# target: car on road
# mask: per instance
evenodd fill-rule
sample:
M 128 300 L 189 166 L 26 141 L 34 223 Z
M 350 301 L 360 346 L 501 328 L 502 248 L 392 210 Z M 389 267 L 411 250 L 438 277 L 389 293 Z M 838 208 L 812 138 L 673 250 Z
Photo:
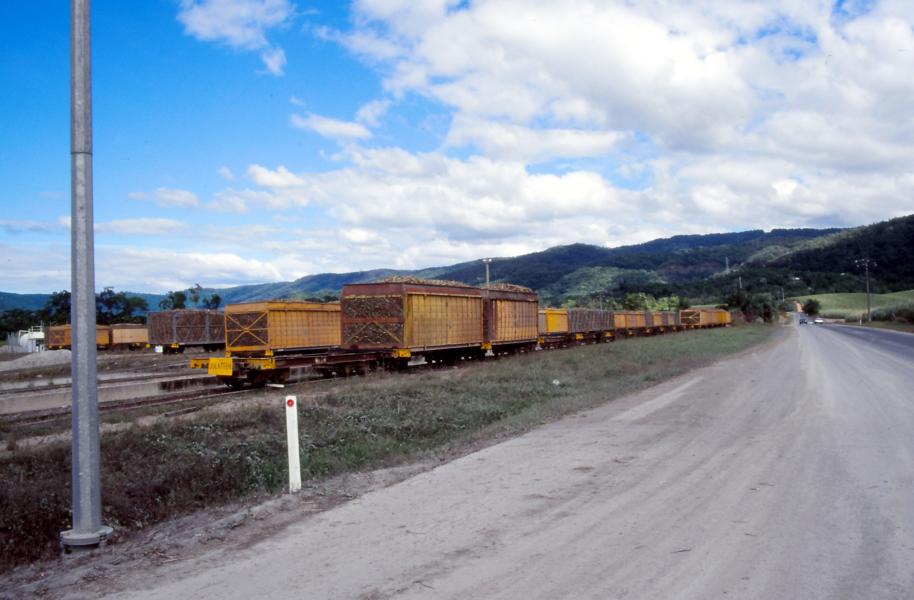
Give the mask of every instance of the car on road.
M 808 319 L 805 317 L 800 317 L 799 320 L 799 324 L 808 324 Z
M 824 322 L 825 321 L 821 318 L 817 318 L 813 320 L 814 324 L 823 324 Z

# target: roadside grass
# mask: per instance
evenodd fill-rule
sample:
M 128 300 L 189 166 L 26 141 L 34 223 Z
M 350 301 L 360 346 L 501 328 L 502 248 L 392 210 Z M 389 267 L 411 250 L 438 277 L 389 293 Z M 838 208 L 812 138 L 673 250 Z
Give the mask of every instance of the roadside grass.
M 362 378 L 347 379 L 307 399 L 307 383 L 284 391 L 302 394 L 299 404 L 300 439 L 303 479 L 317 479 L 349 471 L 392 465 L 431 451 L 485 443 L 650 386 L 772 338 L 782 327 L 744 325 L 723 329 L 696 331 L 516 356 L 457 369 L 425 371 L 402 375 L 379 373 Z M 104 521 L 122 533 L 208 507 L 282 491 L 287 482 L 284 409 L 259 403 L 229 411 L 201 414 L 103 434 L 102 439 L 102 485 Z M 64 441 L 15 450 L 0 461 L 0 573 L 16 565 L 57 555 L 59 534 L 70 525 L 70 444 Z
M 801 303 L 808 299 L 817 299 L 820 303 L 820 315 L 826 318 L 831 318 L 859 320 L 860 316 L 866 312 L 866 293 L 841 293 L 800 296 L 795 299 Z M 914 290 L 882 294 L 871 294 L 871 309 L 890 307 L 897 305 L 914 302 Z

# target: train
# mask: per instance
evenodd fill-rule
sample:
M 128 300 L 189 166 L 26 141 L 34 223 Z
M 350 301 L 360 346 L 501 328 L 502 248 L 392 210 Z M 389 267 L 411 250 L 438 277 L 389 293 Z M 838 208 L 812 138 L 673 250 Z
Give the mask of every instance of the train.
M 399 370 L 418 364 L 441 364 L 585 344 L 610 342 L 624 338 L 731 325 L 731 315 L 727 310 L 703 308 L 660 311 L 644 311 L 541 307 L 537 294 L 527 287 L 509 284 L 474 286 L 458 282 L 410 278 L 397 276 L 376 282 L 343 285 L 340 301 L 323 303 L 292 300 L 271 300 L 227 305 L 224 311 L 189 309 L 150 312 L 146 325 L 97 325 L 96 346 L 101 349 L 155 348 L 163 353 L 182 352 L 189 348 L 210 352 L 225 352 L 223 357 L 192 357 L 188 363 L 191 369 L 202 369 L 234 388 L 286 382 L 294 368 L 309 367 L 326 376 L 362 373 L 379 368 Z M 50 326 L 45 341 L 49 350 L 71 347 L 70 325 Z
M 462 361 L 582 344 L 611 342 L 622 338 L 731 325 L 731 313 L 721 309 L 691 309 L 676 311 L 617 311 L 581 308 L 540 308 L 538 296 L 529 288 L 507 284 L 475 286 L 454 282 L 396 277 L 377 282 L 344 285 L 339 302 L 325 303 L 279 300 L 227 305 L 224 313 L 225 357 L 193 357 L 188 364 L 193 369 L 203 369 L 232 387 L 255 386 L 285 383 L 294 369 L 308 366 L 325 376 L 363 373 L 380 368 L 398 370 L 421 364 L 452 364 Z
M 115 324 L 111 325 L 97 325 L 95 339 L 97 349 L 104 350 L 135 350 L 148 347 L 148 339 L 147 326 L 140 324 Z M 45 345 L 48 350 L 69 349 L 71 345 L 71 325 L 55 325 L 48 327 L 45 337 Z

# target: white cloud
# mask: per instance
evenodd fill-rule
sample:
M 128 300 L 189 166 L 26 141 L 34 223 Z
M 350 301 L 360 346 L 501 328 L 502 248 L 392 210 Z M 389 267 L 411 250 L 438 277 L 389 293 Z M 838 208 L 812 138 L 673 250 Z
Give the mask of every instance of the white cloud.
M 304 185 L 304 180 L 288 171 L 286 167 L 280 165 L 277 169 L 272 171 L 259 165 L 250 165 L 247 172 L 249 178 L 258 185 L 271 188 L 288 188 Z
M 285 52 L 280 48 L 268 48 L 262 52 L 260 56 L 266 67 L 268 73 L 279 76 L 284 74 L 284 68 L 287 62 Z
M 474 144 L 487 156 L 494 158 L 521 160 L 533 162 L 543 159 L 578 157 L 604 156 L 610 153 L 625 136 L 619 132 L 578 129 L 541 129 L 495 122 L 476 118 L 456 117 L 445 142 L 458 147 L 467 144 Z
M 124 219 L 98 223 L 95 224 L 95 232 L 100 233 L 133 236 L 165 236 L 172 235 L 186 227 L 185 223 L 173 219 L 161 218 L 136 218 L 134 219 Z
M 101 246 L 98 250 L 98 266 L 96 280 L 99 286 L 116 284 L 119 289 L 133 289 L 161 291 L 185 288 L 196 283 L 209 286 L 223 286 L 284 280 L 283 274 L 269 261 L 246 258 L 232 252 L 183 252 L 160 249 L 141 249 L 130 247 Z
M 371 127 L 378 127 L 380 117 L 384 115 L 389 108 L 391 103 L 387 100 L 375 100 L 365 104 L 359 108 L 356 114 L 357 121 Z
M 364 126 L 355 122 L 337 120 L 310 113 L 304 116 L 292 114 L 289 120 L 294 127 L 305 130 L 313 131 L 324 137 L 336 140 L 344 140 L 365 139 L 371 137 L 371 132 Z
M 224 165 L 219 168 L 218 172 L 221 177 L 228 181 L 233 181 L 235 178 L 233 171 Z
M 10 234 L 39 233 L 47 233 L 60 232 L 69 226 L 69 220 L 67 217 L 66 223 L 60 220 L 54 221 L 14 220 L 0 219 L 0 229 L 6 233 Z
M 158 206 L 165 207 L 194 207 L 199 204 L 199 200 L 195 194 L 187 190 L 159 187 L 153 196 L 153 200 Z
M 282 75 L 286 60 L 284 51 L 280 48 L 271 46 L 266 37 L 266 32 L 287 22 L 294 13 L 293 5 L 287 0 L 181 0 L 178 19 L 184 26 L 186 33 L 202 41 L 223 43 L 233 48 L 245 50 L 262 50 L 260 56 L 268 72 L 274 75 Z

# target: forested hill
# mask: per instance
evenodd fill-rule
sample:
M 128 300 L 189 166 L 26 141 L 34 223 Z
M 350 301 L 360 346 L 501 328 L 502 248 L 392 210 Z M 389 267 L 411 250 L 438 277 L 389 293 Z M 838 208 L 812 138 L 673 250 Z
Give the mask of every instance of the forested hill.
M 741 286 L 743 290 L 790 295 L 860 290 L 862 275 L 854 260 L 867 257 L 877 264 L 870 274 L 876 291 L 894 291 L 914 288 L 914 214 L 872 225 L 850 229 L 792 229 L 756 230 L 733 233 L 676 236 L 615 249 L 576 243 L 516 257 L 494 258 L 490 266 L 492 280 L 526 285 L 538 291 L 546 303 L 573 302 L 608 296 L 619 297 L 629 292 L 645 292 L 658 296 L 675 294 L 701 301 L 715 301 Z M 311 275 L 292 281 L 202 291 L 206 293 L 218 292 L 224 304 L 273 298 L 330 298 L 346 283 L 372 281 L 394 274 L 455 280 L 471 284 L 483 284 L 486 270 L 481 258 L 475 261 L 414 271 L 383 270 Z M 41 305 L 42 295 L 0 294 L 4 308 L 34 308 Z M 157 309 L 157 296 L 149 295 L 150 309 Z

